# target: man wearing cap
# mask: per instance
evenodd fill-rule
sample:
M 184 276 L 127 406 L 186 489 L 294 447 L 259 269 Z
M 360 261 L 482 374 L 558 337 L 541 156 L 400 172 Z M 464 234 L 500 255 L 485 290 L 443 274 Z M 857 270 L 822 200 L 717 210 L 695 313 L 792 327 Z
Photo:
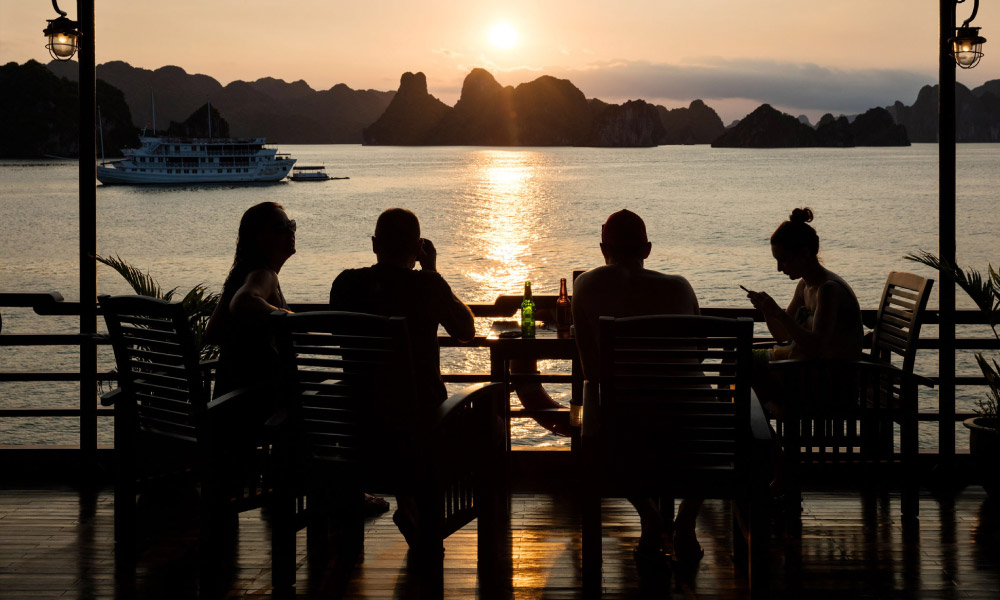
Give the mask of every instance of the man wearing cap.
M 636 214 L 625 209 L 611 214 L 603 226 L 600 246 L 606 264 L 581 273 L 575 281 L 572 302 L 573 321 L 576 331 L 576 340 L 588 391 L 595 390 L 599 377 L 599 354 L 598 323 L 601 316 L 624 317 L 660 314 L 699 315 L 698 300 L 689 282 L 683 276 L 666 274 L 643 268 L 651 250 L 643 220 Z M 639 513 L 642 531 L 636 556 L 662 552 L 662 534 L 670 528 L 650 498 L 628 498 Z M 676 558 L 697 560 L 703 553 L 694 532 L 695 519 L 702 501 L 693 499 L 682 501 L 674 524 L 674 549 Z

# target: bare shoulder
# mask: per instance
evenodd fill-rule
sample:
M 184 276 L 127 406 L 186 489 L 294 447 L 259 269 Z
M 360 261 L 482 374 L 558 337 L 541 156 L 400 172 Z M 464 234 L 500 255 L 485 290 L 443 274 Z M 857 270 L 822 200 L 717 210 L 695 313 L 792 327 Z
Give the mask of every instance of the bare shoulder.
M 828 280 L 824 282 L 819 291 L 820 295 L 856 299 L 856 295 L 850 285 L 841 277 L 835 273 L 828 271 Z
M 647 271 L 649 277 L 652 281 L 656 281 L 658 285 L 675 293 L 687 293 L 694 297 L 694 289 L 688 280 L 683 276 L 679 275 L 662 273 L 654 271 Z
M 237 294 L 247 293 L 265 298 L 271 298 L 275 293 L 278 288 L 278 276 L 274 271 L 268 268 L 258 268 L 249 273 L 242 287 L 238 290 Z
M 610 284 L 616 277 L 616 273 L 614 269 L 606 265 L 602 265 L 588 270 L 577 276 L 573 283 L 573 294 L 576 295 L 582 292 L 586 295 L 590 289 L 600 290 Z
M 249 273 L 247 277 L 247 283 L 256 286 L 272 286 L 276 285 L 278 280 L 277 275 L 274 271 L 269 268 L 263 267 L 254 270 Z

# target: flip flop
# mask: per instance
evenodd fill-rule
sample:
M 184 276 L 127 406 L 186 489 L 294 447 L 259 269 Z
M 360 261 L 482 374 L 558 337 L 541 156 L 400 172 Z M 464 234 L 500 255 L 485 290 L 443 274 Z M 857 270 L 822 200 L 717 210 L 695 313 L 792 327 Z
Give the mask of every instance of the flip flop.
M 390 509 L 390 505 L 388 501 L 380 497 L 365 493 L 364 506 L 363 512 L 366 517 L 372 517 L 380 515 L 386 512 Z

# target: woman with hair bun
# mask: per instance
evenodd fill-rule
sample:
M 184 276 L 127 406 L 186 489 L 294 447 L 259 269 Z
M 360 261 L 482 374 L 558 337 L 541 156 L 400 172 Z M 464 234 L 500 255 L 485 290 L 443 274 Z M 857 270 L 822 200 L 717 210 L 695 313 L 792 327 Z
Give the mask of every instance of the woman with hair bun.
M 771 237 L 770 241 L 772 254 L 777 262 L 777 270 L 798 281 L 794 294 L 786 309 L 782 309 L 767 292 L 748 291 L 747 295 L 754 307 L 763 313 L 768 329 L 778 344 L 771 350 L 754 352 L 758 362 L 791 358 L 821 358 L 858 359 L 862 353 L 863 329 L 860 308 L 856 295 L 845 280 L 822 265 L 818 257 L 819 239 L 815 229 L 808 224 L 814 219 L 811 208 L 795 208 L 788 220 L 780 224 Z M 780 416 L 780 407 L 775 404 L 772 378 L 755 367 L 754 387 L 759 397 L 773 414 Z

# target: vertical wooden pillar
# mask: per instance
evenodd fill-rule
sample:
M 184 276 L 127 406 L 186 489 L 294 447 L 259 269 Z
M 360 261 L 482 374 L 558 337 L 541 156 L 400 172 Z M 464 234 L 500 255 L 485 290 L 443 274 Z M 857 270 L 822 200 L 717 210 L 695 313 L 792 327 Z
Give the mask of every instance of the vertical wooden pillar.
M 948 40 L 955 34 L 956 6 L 955 0 L 940 0 L 939 110 L 938 136 L 939 150 L 939 255 L 942 260 L 955 265 L 956 245 L 956 211 L 955 207 L 956 169 L 955 128 L 956 114 L 955 95 L 956 63 L 950 55 Z M 939 451 L 942 462 L 946 464 L 953 460 L 955 452 L 955 283 L 942 272 L 938 286 L 940 317 L 939 338 L 941 342 L 939 353 Z
M 81 33 L 79 45 L 79 215 L 80 347 L 80 447 L 84 471 L 96 464 L 97 437 L 96 346 L 93 337 L 96 332 L 96 139 L 96 76 L 94 0 L 77 0 L 77 19 Z

